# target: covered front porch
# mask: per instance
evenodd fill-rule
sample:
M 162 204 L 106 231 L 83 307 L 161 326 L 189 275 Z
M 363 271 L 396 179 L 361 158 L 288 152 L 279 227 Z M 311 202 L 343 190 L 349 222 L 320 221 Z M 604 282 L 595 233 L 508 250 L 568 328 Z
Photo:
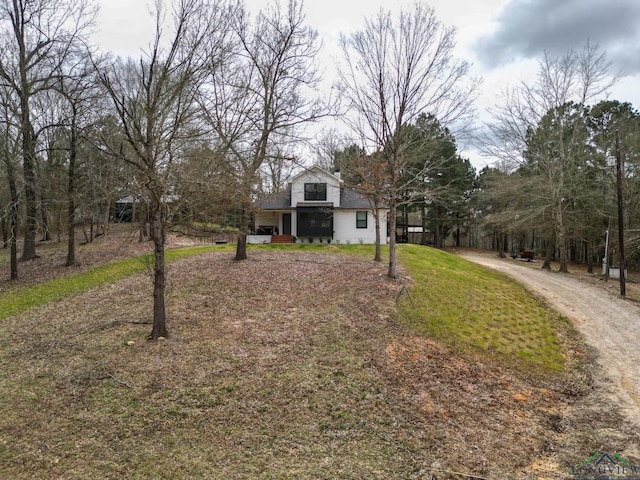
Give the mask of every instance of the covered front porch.
M 333 219 L 334 215 L 332 206 L 323 204 L 315 206 L 299 206 L 292 210 L 264 211 L 256 213 L 254 220 L 254 228 L 252 234 L 247 238 L 248 243 L 262 244 L 267 243 L 291 243 L 298 239 L 302 240 L 313 239 L 333 239 L 334 233 Z

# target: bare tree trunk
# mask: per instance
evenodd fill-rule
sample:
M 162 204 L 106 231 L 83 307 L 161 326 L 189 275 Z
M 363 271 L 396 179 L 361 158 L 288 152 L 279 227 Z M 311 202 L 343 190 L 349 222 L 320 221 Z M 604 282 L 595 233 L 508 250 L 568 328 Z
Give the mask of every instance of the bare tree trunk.
M 43 231 L 41 240 L 42 242 L 49 241 L 51 237 L 49 229 L 49 217 L 46 204 L 46 199 L 43 193 L 41 191 L 40 198 L 40 203 L 39 205 L 40 209 L 42 229 Z
M 562 205 L 560 204 L 557 209 L 557 234 L 559 250 L 559 259 L 560 263 L 559 272 L 568 273 L 567 247 L 566 242 L 566 238 L 563 218 Z
M 428 221 L 427 223 L 426 209 L 426 205 L 423 203 L 421 207 L 421 219 L 422 229 L 421 244 L 423 245 L 427 245 L 427 227 Z
M 397 278 L 396 239 L 396 229 L 397 207 L 397 201 L 395 187 L 392 187 L 392 190 L 390 200 L 389 227 L 390 232 L 389 253 L 389 264 L 387 276 L 393 279 Z M 392 172 L 392 186 L 395 186 L 396 179 L 395 176 L 395 172 Z
M 375 234 L 375 252 L 374 261 L 378 262 L 382 262 L 381 251 L 381 246 L 380 223 L 380 210 L 377 205 L 374 209 Z
M 536 232 L 535 227 L 533 230 L 532 228 L 531 241 L 531 250 L 535 250 L 536 242 Z
M 105 206 L 103 218 L 104 224 L 103 233 L 106 237 L 108 235 L 111 206 L 111 198 L 108 194 L 105 202 Z
M 0 228 L 2 232 L 2 249 L 6 249 L 8 247 L 9 239 L 9 233 L 8 220 L 7 218 L 3 216 L 0 220 Z
M 165 263 L 165 239 L 162 216 L 160 205 L 153 205 L 151 215 L 152 226 L 151 233 L 154 244 L 154 295 L 153 328 L 150 337 L 151 340 L 157 340 L 161 337 L 168 338 L 168 332 L 166 326 L 165 294 L 166 286 Z
M 237 236 L 237 240 L 236 255 L 234 259 L 239 261 L 247 259 L 247 237 L 249 230 L 249 214 L 245 206 L 243 206 L 241 211 L 240 218 L 240 222 L 239 231 Z
M 17 244 L 16 239 L 18 227 L 18 217 L 17 204 L 12 202 L 13 203 L 11 209 L 12 210 L 10 222 L 10 233 L 9 237 L 10 257 L 10 280 L 17 280 L 18 278 Z
M 11 202 L 9 210 L 9 237 L 10 259 L 10 280 L 18 280 L 17 246 L 17 242 L 16 241 L 18 229 L 18 191 L 16 183 L 15 172 L 13 166 L 9 163 L 7 163 L 8 178 L 10 191 Z
M 68 234 L 67 257 L 65 266 L 71 266 L 76 263 L 75 254 L 75 204 L 72 191 L 73 187 L 73 181 L 70 176 L 69 181 L 69 186 L 70 190 L 68 196 L 68 213 L 67 220 Z
M 68 186 L 67 191 L 68 207 L 67 218 L 68 238 L 66 266 L 71 266 L 76 263 L 75 254 L 75 174 L 76 152 L 76 142 L 75 119 L 72 120 L 68 173 Z
M 139 241 L 140 243 L 144 242 L 148 239 L 149 235 L 148 219 L 149 213 L 149 207 L 144 208 L 141 201 L 138 210 L 139 220 Z
M 506 256 L 504 252 L 504 242 L 505 236 L 500 232 L 499 231 L 496 235 L 497 242 L 498 256 L 500 258 L 506 258 Z
M 620 147 L 620 134 L 619 130 L 616 130 L 616 179 L 618 222 L 618 232 L 619 254 L 620 258 L 619 262 L 620 276 L 620 293 L 622 297 L 626 296 L 625 260 L 624 241 L 624 220 L 622 186 L 622 159 Z
M 437 248 L 442 248 L 442 236 L 441 227 L 440 223 L 439 216 L 440 213 L 438 208 L 436 208 L 436 216 L 434 232 L 434 247 Z
M 62 223 L 62 219 L 63 211 L 59 209 L 57 212 L 56 219 L 56 228 L 57 234 L 56 239 L 59 244 L 61 242 L 62 228 L 63 230 Z
M 85 219 L 83 219 L 82 226 L 83 233 L 85 241 L 85 244 L 89 244 L 90 242 L 90 240 L 86 230 L 86 223 Z
M 37 194 L 34 187 L 35 183 L 34 161 L 35 157 L 35 141 L 30 120 L 23 120 L 23 152 L 23 163 L 25 190 L 26 220 L 24 240 L 23 246 L 22 261 L 28 261 L 38 258 L 36 251 L 36 238 L 38 203 Z M 27 109 L 29 107 L 22 107 Z
M 553 258 L 555 249 L 556 237 L 555 230 L 552 230 L 550 238 L 548 242 L 545 255 L 545 259 L 542 266 L 542 269 L 549 270 L 551 269 L 551 262 Z

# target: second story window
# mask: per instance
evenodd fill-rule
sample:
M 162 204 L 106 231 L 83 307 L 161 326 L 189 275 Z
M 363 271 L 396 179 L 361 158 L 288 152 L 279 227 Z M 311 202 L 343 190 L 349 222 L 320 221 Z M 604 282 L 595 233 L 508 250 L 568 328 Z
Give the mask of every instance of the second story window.
M 327 183 L 304 183 L 304 201 L 327 201 Z

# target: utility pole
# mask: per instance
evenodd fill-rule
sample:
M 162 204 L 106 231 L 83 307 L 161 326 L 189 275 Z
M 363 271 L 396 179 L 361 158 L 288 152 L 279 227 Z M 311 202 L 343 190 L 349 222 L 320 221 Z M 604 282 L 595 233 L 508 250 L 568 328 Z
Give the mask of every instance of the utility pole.
M 623 212 L 622 193 L 622 162 L 620 144 L 620 135 L 619 130 L 616 130 L 616 177 L 617 193 L 618 215 L 619 250 L 620 262 L 619 260 L 620 276 L 620 293 L 622 297 L 626 297 L 625 268 L 624 243 Z

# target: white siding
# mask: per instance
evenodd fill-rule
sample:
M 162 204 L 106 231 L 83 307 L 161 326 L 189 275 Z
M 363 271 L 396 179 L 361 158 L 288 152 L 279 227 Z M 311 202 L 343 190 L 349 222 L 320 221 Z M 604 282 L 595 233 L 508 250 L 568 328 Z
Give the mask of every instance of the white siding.
M 372 212 L 367 211 L 367 228 L 356 228 L 356 210 L 342 210 L 334 212 L 334 241 L 338 241 L 342 244 L 346 243 L 357 244 L 362 243 L 367 244 L 371 244 L 375 243 L 375 220 Z M 380 211 L 380 228 L 381 244 L 387 244 L 387 234 L 386 210 Z
M 332 202 L 335 208 L 340 206 L 340 181 L 332 175 L 317 169 L 313 169 L 307 171 L 295 178 L 292 184 L 291 205 L 293 208 L 300 202 L 305 202 L 304 195 L 304 183 L 327 183 L 327 202 Z
M 270 244 L 271 242 L 272 237 L 269 235 L 247 235 L 247 243 L 250 244 Z
M 365 210 L 335 210 L 333 221 L 334 232 L 333 241 L 338 241 L 342 244 L 357 244 L 361 243 L 366 244 L 371 244 L 375 243 L 375 223 L 372 211 L 367 211 L 367 228 L 356 228 L 356 212 Z M 261 212 L 256 215 L 255 223 L 256 227 L 263 226 L 276 226 L 281 234 L 282 232 L 282 212 Z M 381 244 L 387 244 L 387 224 L 386 219 L 387 211 L 383 209 L 380 213 L 380 222 Z M 297 237 L 297 226 L 295 210 L 292 213 L 292 234 Z M 252 238 L 252 243 L 265 243 L 265 238 L 260 237 Z M 306 238 L 298 240 L 306 243 Z

